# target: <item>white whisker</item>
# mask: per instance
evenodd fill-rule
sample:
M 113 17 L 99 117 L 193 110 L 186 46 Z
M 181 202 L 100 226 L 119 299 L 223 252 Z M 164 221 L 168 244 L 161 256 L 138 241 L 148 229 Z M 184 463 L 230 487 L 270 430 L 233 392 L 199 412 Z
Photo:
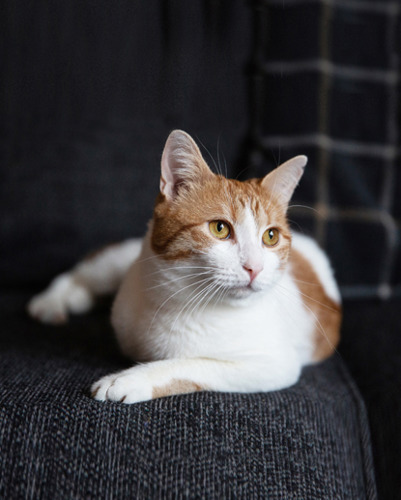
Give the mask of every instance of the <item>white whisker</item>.
M 313 286 L 321 286 L 320 283 L 317 283 L 309 282 L 297 279 L 293 277 L 292 276 L 292 280 L 298 283 L 301 283 Z
M 290 205 L 289 204 L 288 209 L 295 208 L 303 208 L 311 210 L 315 212 L 316 213 L 320 213 L 313 207 L 308 206 L 304 205 L 298 204 L 296 205 Z
M 170 271 L 187 270 L 199 269 L 212 271 L 216 271 L 218 267 L 216 267 L 200 265 L 198 266 L 174 266 L 167 268 L 162 268 L 148 274 L 147 277 L 149 278 L 157 274 L 164 274 Z
M 216 162 L 214 158 L 207 147 L 197 138 L 197 139 L 199 143 L 206 151 L 211 159 L 216 170 L 219 175 L 222 175 Z
M 216 284 L 215 290 L 211 293 L 209 297 L 200 311 L 201 315 L 205 310 L 206 308 L 209 304 L 213 298 L 220 289 L 222 285 L 217 283 Z
M 303 293 L 298 287 L 298 291 L 302 296 L 311 301 L 314 302 L 322 307 L 329 310 L 333 312 L 337 312 L 337 310 L 315 299 L 307 294 Z M 279 284 L 277 285 L 280 287 L 286 289 L 286 288 Z M 287 291 L 291 293 L 291 291 L 287 289 Z
M 158 308 L 155 313 L 149 326 L 148 331 L 149 332 L 160 310 L 173 298 L 178 294 L 182 292 L 192 286 L 208 281 L 211 278 L 204 278 L 204 279 L 197 281 L 199 282 L 192 283 L 178 290 L 171 295 L 165 300 L 162 303 Z
M 168 279 L 165 281 L 156 285 L 147 288 L 146 290 L 151 290 L 165 286 L 168 286 L 173 283 L 177 282 L 181 280 L 210 274 L 208 270 L 200 273 L 194 273 L 182 276 L 172 279 Z
M 200 291 L 190 298 L 190 300 L 185 303 L 176 317 L 172 326 L 170 330 L 170 334 L 173 331 L 176 324 L 179 318 L 186 308 L 190 306 L 194 301 L 195 303 L 195 309 L 198 304 L 196 301 L 200 296 L 202 300 L 202 295 L 203 295 L 207 294 L 209 289 L 214 286 L 214 283 L 211 283 L 204 288 L 202 283 L 199 287 L 197 287 L 193 293 L 195 293 L 201 286 L 202 288 Z M 185 323 L 187 319 L 193 311 L 193 308 L 192 310 L 186 313 L 182 321 L 185 325 Z

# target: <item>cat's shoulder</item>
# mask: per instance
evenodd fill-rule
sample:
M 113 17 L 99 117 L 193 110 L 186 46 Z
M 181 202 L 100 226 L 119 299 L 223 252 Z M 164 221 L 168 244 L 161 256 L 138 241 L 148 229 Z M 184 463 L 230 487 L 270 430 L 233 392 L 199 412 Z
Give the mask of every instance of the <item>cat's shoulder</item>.
M 318 279 L 320 283 L 323 287 L 328 297 L 337 303 L 341 303 L 340 294 L 338 288 L 328 256 L 313 238 L 293 231 L 292 236 L 292 244 L 290 258 L 290 265 L 292 274 L 298 279 L 306 282 Z

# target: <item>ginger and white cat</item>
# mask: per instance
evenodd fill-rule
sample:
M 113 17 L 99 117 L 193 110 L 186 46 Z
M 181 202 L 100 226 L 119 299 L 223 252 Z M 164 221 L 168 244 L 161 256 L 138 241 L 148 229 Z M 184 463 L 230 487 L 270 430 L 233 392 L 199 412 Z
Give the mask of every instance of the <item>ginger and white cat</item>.
M 66 321 L 69 313 L 83 313 L 92 307 L 95 296 L 113 292 L 119 288 L 112 310 L 112 323 L 123 353 L 141 364 L 104 377 L 91 386 L 94 399 L 133 403 L 163 396 L 203 390 L 245 392 L 269 391 L 281 389 L 296 383 L 304 365 L 322 360 L 332 354 L 338 342 L 341 317 L 340 297 L 327 257 L 310 238 L 290 232 L 286 217 L 287 205 L 308 161 L 304 156 L 294 157 L 262 178 L 239 182 L 211 173 L 192 137 L 177 129 L 170 134 L 162 155 L 160 190 L 147 234 L 143 240 L 134 239 L 105 249 L 54 280 L 46 291 L 32 299 L 28 306 L 29 314 L 43 322 L 58 323 Z

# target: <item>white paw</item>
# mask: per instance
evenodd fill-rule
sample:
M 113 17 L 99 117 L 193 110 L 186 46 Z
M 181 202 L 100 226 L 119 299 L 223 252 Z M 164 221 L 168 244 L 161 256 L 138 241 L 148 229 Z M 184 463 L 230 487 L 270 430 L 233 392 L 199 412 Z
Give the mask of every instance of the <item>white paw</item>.
M 100 401 L 106 401 L 106 400 L 131 404 L 152 399 L 152 385 L 149 379 L 144 372 L 138 366 L 137 369 L 130 369 L 116 374 L 105 376 L 93 384 L 91 388 L 91 393 L 93 398 Z
M 57 297 L 53 297 L 51 293 L 44 293 L 36 296 L 31 299 L 27 306 L 28 313 L 33 318 L 41 322 L 55 325 L 64 323 L 67 321 L 68 315 L 67 305 Z
M 75 282 L 67 273 L 56 278 L 45 291 L 37 295 L 31 299 L 27 306 L 27 311 L 31 317 L 44 323 L 56 325 L 65 323 L 68 319 L 69 312 L 80 314 L 89 310 L 93 304 L 93 297 L 87 289 Z

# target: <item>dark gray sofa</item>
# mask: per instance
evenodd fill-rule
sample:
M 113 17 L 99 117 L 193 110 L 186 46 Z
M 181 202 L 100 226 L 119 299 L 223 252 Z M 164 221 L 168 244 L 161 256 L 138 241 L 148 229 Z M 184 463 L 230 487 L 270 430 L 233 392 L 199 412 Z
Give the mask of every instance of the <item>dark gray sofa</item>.
M 366 411 L 359 392 L 339 355 L 321 365 L 307 368 L 298 384 L 284 391 L 262 394 L 200 393 L 170 397 L 134 405 L 98 402 L 89 398 L 88 390 L 92 382 L 104 374 L 129 365 L 119 354 L 108 323 L 108 306 L 87 317 L 75 318 L 70 325 L 57 329 L 32 323 L 23 313 L 27 295 L 14 292 L 1 299 L 1 312 L 6 333 L 1 335 L 1 461 L 0 498 L 20 498 L 78 499 L 123 498 L 239 498 L 376 499 L 369 429 Z
M 341 34 L 343 22 L 358 31 L 352 44 L 362 64 L 374 68 L 376 53 L 363 51 L 372 32 L 363 28 L 370 20 L 390 37 L 395 27 L 381 22 L 400 19 L 392 1 L 351 9 L 338 2 L 328 11 L 329 2 L 295 2 L 243 1 L 90 2 L 71 0 L 58 4 L 30 4 L 18 0 L 2 4 L 3 39 L 0 188 L 0 499 L 165 498 L 374 499 L 397 499 L 401 490 L 399 470 L 401 401 L 400 276 L 397 216 L 401 215 L 396 147 L 386 135 L 378 149 L 366 120 L 351 120 L 366 103 L 380 99 L 381 91 L 366 84 L 367 101 L 339 99 L 340 89 L 359 89 L 362 84 L 327 71 L 327 65 L 308 67 L 308 61 L 324 57 L 312 51 L 330 45 L 316 36 L 318 26 L 331 19 Z M 25 314 L 26 301 L 52 278 L 97 246 L 143 234 L 157 193 L 161 151 L 169 130 L 179 126 L 204 143 L 203 152 L 234 176 L 261 175 L 292 154 L 308 153 L 311 161 L 294 203 L 311 206 L 316 210 L 294 208 L 289 217 L 305 231 L 317 235 L 330 254 L 345 295 L 343 337 L 339 352 L 325 363 L 304 369 L 300 382 L 288 390 L 265 394 L 201 393 L 171 397 L 131 406 L 93 401 L 88 395 L 90 384 L 104 374 L 130 365 L 119 352 L 109 324 L 110 300 L 106 300 L 90 315 L 75 318 L 59 329 L 34 323 Z M 371 121 L 381 128 L 390 118 L 391 107 L 382 105 L 383 114 Z M 343 52 L 331 50 L 334 67 L 349 64 Z M 337 110 L 328 120 L 313 120 L 320 107 Z M 394 157 L 353 153 L 374 143 L 373 152 L 395 153 Z M 298 77 L 287 63 L 292 57 L 307 65 Z M 390 206 L 377 193 L 393 192 Z M 369 247 L 371 233 L 382 243 Z M 368 219 L 362 214 L 375 212 L 383 217 Z M 335 148 L 337 140 L 347 146 L 341 153 Z M 264 65 L 269 58 L 284 69 Z M 344 121 L 339 113 L 346 108 L 350 116 Z M 356 149 L 348 145 L 357 138 Z

